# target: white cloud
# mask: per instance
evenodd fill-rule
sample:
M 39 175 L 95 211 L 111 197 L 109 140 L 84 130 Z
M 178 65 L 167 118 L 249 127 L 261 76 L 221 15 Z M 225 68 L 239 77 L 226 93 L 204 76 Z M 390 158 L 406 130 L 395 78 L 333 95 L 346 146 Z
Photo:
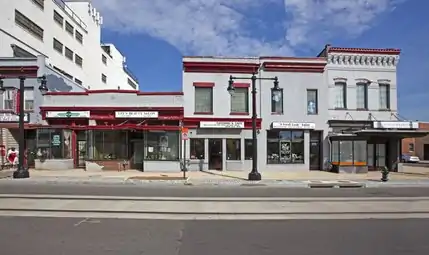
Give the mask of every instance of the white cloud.
M 370 27 L 376 20 L 377 16 L 389 11 L 397 4 L 397 0 L 93 0 L 95 5 L 103 14 L 106 28 L 124 33 L 143 33 L 166 41 L 186 54 L 247 56 L 252 55 L 291 55 L 296 47 L 307 45 L 323 44 L 336 34 L 358 35 Z M 263 17 L 260 12 L 264 12 L 273 21 L 272 13 L 278 13 L 266 8 L 268 2 L 272 8 L 281 8 L 284 12 L 276 18 L 278 24 L 284 24 L 283 34 L 275 35 L 276 40 L 269 40 L 262 38 L 249 27 L 249 17 Z M 260 22 L 270 27 L 266 20 L 261 18 Z

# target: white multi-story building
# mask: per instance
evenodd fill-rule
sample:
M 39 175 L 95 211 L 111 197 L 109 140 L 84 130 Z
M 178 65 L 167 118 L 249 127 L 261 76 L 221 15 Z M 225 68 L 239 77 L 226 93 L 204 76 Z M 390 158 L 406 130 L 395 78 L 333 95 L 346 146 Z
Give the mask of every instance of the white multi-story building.
M 114 89 L 138 90 L 138 81 L 126 67 L 125 57 L 119 52 L 113 44 L 100 44 L 101 38 L 101 26 L 103 22 L 103 17 L 92 5 L 90 0 L 22 0 L 18 1 L 0 0 L 1 11 L 0 20 L 0 57 L 31 57 L 42 55 L 46 57 L 47 64 L 76 83 L 93 90 Z

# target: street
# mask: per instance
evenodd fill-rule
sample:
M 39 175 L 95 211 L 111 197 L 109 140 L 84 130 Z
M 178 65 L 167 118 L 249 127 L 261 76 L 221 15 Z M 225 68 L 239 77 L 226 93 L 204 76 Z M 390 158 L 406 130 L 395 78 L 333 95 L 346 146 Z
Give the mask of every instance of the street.
M 113 196 L 130 196 L 153 197 L 375 197 L 421 197 L 429 195 L 429 187 L 422 187 L 368 188 L 301 188 L 281 187 L 259 186 L 252 187 L 246 186 L 203 186 L 158 185 L 152 185 L 148 186 L 140 185 L 109 184 L 105 185 L 73 184 L 34 184 L 25 182 L 13 181 L 0 183 L 0 194 L 46 194 L 69 195 L 90 195 Z
M 273 254 L 314 255 L 352 255 L 371 254 L 378 255 L 429 254 L 429 244 L 427 240 L 427 229 L 429 229 L 429 220 L 423 219 L 391 220 L 307 220 L 263 221 L 168 221 L 146 220 L 104 219 L 0 217 L 0 245 L 4 255 L 39 255 L 43 254 L 80 255 L 109 255 L 113 254 L 140 255 L 144 254 L 157 255 L 201 255 L 236 254 L 259 255 Z

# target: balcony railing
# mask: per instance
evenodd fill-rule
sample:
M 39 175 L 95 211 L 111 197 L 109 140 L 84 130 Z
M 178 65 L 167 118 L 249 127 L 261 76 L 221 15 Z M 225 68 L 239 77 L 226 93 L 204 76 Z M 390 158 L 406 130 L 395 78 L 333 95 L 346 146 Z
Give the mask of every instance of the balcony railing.
M 52 0 L 56 5 L 62 9 L 82 28 L 86 31 L 87 31 L 87 26 L 73 10 L 69 7 L 66 4 L 63 0 Z

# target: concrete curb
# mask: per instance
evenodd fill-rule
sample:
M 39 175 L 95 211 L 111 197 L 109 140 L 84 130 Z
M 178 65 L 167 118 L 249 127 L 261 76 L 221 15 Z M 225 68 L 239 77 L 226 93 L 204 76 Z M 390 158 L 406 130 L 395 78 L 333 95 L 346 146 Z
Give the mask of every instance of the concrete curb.
M 13 172 L 16 170 L 0 170 L 0 179 L 4 179 L 9 178 L 13 176 Z

